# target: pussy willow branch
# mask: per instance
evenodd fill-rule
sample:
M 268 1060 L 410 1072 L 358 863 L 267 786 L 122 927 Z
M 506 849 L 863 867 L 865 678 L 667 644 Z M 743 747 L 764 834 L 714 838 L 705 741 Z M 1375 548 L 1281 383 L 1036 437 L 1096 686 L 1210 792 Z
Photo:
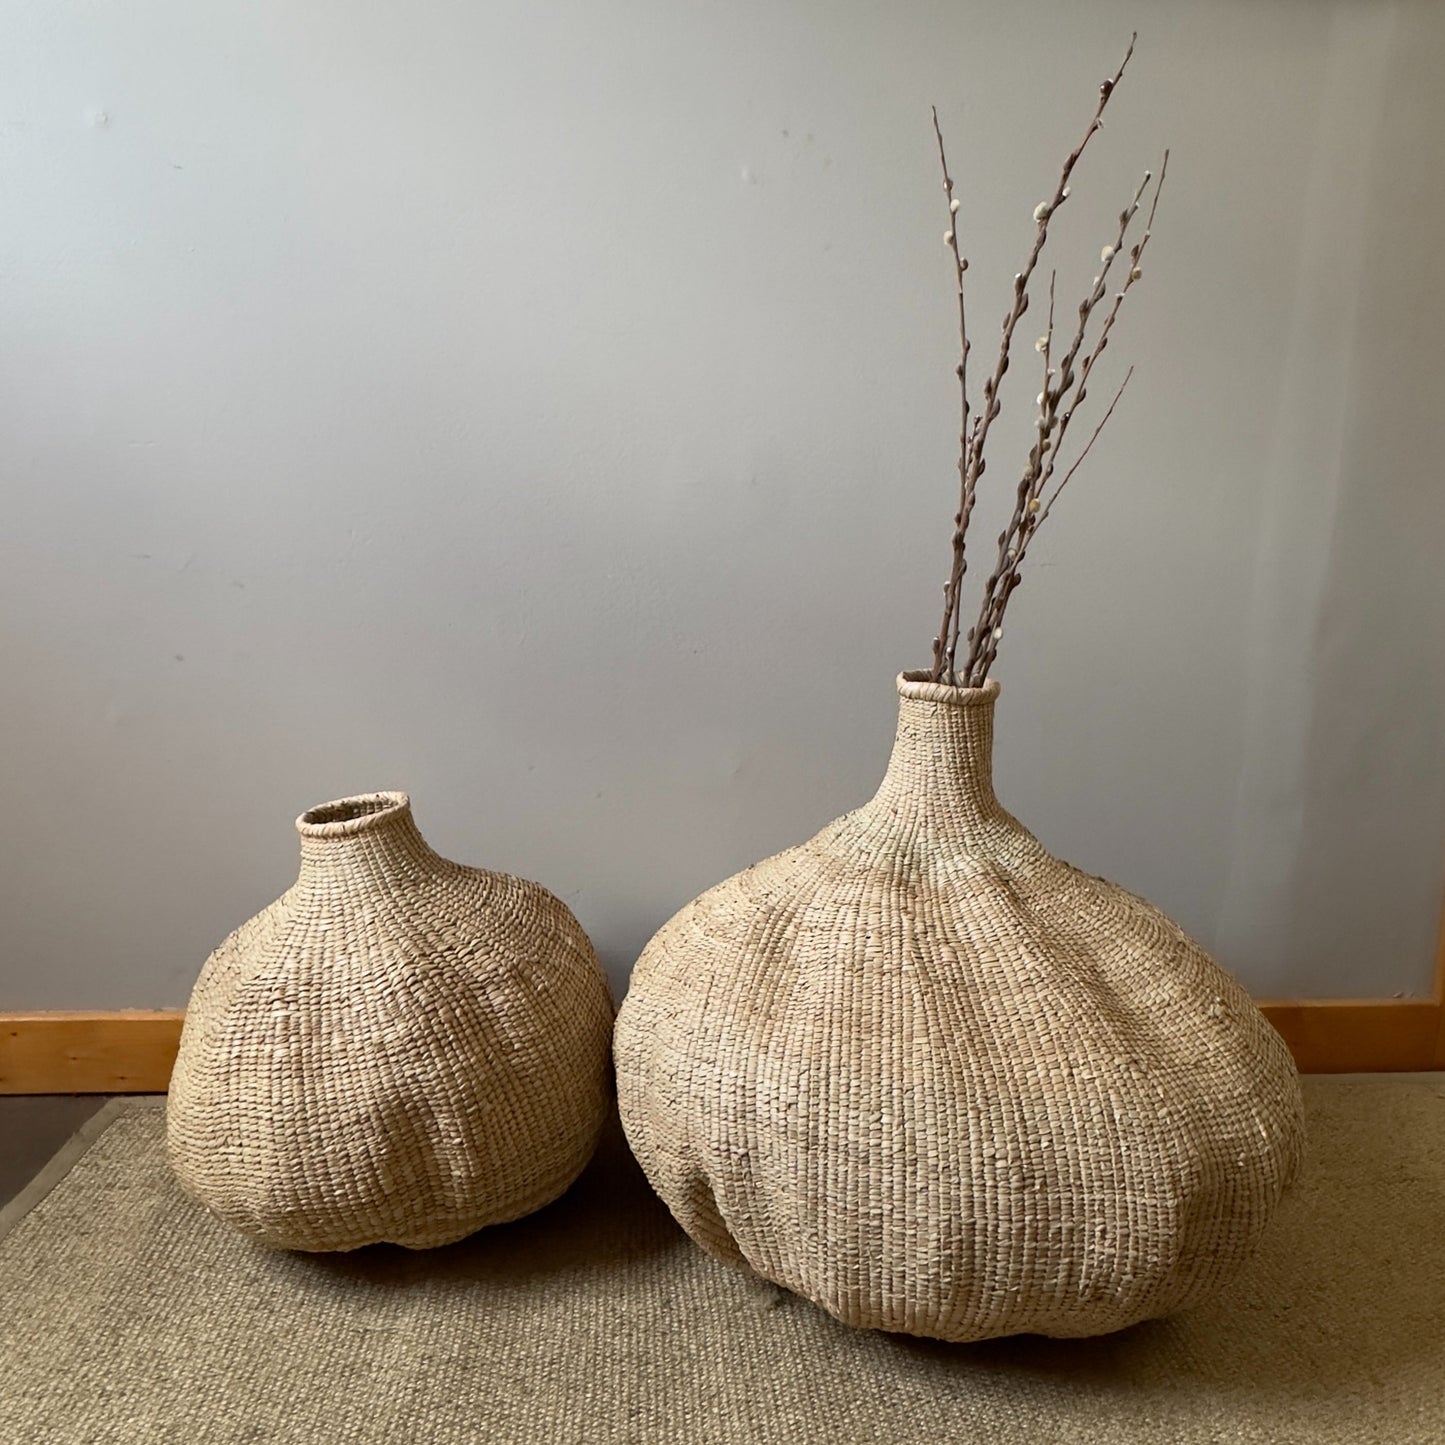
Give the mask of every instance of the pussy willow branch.
M 964 676 L 966 681 L 975 651 L 974 645 L 989 609 L 989 602 L 1016 556 L 1014 539 L 1027 518 L 1032 482 L 1041 472 L 1046 454 L 1051 444 L 1052 416 L 1057 394 L 1050 391 L 1053 375 L 1051 360 L 1054 332 L 1056 272 L 1051 272 L 1046 330 L 1035 345 L 1043 356 L 1043 387 L 1036 401 L 1041 413 L 1036 422 L 1037 438 L 1030 450 L 1027 467 L 1016 489 L 1015 509 L 1008 525 L 997 539 L 998 559 L 985 587 L 984 602 L 979 619 L 966 635 L 971 649 Z
M 1152 176 L 1148 171 L 1129 205 L 1120 213 L 1118 232 L 1113 244 L 1103 247 L 1100 272 L 1095 278 L 1090 292 L 1079 306 L 1077 327 L 1059 368 L 1057 383 L 1048 364 L 1053 342 L 1052 292 L 1048 332 L 1036 343 L 1045 356 L 1045 384 L 1037 400 L 1039 414 L 1035 423 L 1038 435 L 1017 488 L 1014 511 L 1004 532 L 999 535 L 996 564 L 986 584 L 977 622 L 968 633 L 970 651 L 964 674 L 971 684 L 982 662 L 984 676 L 998 638 L 989 636 L 1001 626 L 1001 604 L 1019 583 L 1019 569 L 1026 540 L 1040 520 L 1038 499 L 1053 471 L 1075 410 L 1085 397 L 1088 375 L 1102 347 L 1091 353 L 1077 379 L 1074 369 L 1092 315 L 1106 294 L 1109 271 L 1123 244 Z M 1137 247 L 1131 258 L 1131 276 L 1141 253 Z M 1104 327 L 1106 334 L 1119 307 L 1117 302 Z
M 970 635 L 975 645 L 969 657 L 969 686 L 981 686 L 987 677 L 988 668 L 996 656 L 998 643 L 1002 635 L 1002 619 L 1008 598 L 1021 580 L 1019 568 L 1031 540 L 1047 517 L 1059 495 L 1087 456 L 1113 413 L 1134 371 L 1131 365 L 1113 399 L 1082 450 L 1035 518 L 1026 536 L 1021 539 L 998 592 L 993 625 L 979 638 L 977 628 Z M 972 680 L 975 675 L 980 679 L 976 682 Z
M 966 488 L 966 465 L 970 409 L 967 386 L 967 364 L 970 347 L 966 323 L 964 274 L 969 264 L 959 248 L 957 218 L 960 202 L 953 197 L 954 183 L 948 168 L 943 137 L 935 106 L 932 115 L 949 212 L 949 227 L 945 239 L 951 250 L 955 264 L 960 340 L 960 359 L 956 369 L 961 401 L 959 474 L 960 482 L 960 507 L 954 518 L 954 561 L 945 590 L 945 619 L 957 611 L 956 591 L 965 569 L 963 555 L 964 532 L 963 499 Z M 933 643 L 935 678 L 943 667 L 947 633 L 942 630 Z
M 1047 399 L 1048 391 L 1053 375 L 1051 363 L 1051 356 L 1054 330 L 1055 294 L 1057 274 L 1056 270 L 1050 270 L 1049 301 L 1045 332 L 1041 340 L 1040 350 L 1042 354 L 1043 378 L 1043 389 L 1039 398 L 1041 408 Z
M 1058 445 L 1039 482 L 1038 491 L 1042 491 L 1052 476 L 1058 453 L 1073 414 L 1085 398 L 1089 377 L 1108 343 L 1109 336 L 1127 293 L 1142 277 L 1141 260 L 1151 236 L 1159 198 L 1167 173 L 1169 153 L 1165 150 L 1144 232 L 1130 252 L 1130 268 L 1122 286 L 1116 293 L 1111 307 L 1104 320 L 1097 341 L 1082 366 L 1076 391 L 1059 423 Z M 1090 312 L 1102 295 L 1108 271 L 1114 257 L 1122 247 L 1129 222 L 1137 209 L 1143 190 L 1142 185 L 1131 207 L 1122 213 L 1119 237 L 1105 263 L 1095 287 L 1095 299 L 1091 299 Z M 1087 321 L 1085 317 L 1070 357 L 1077 355 Z M 1150 178 L 1146 172 L 1144 186 Z
M 1102 417 L 1079 455 L 1070 466 L 1050 497 L 1045 502 L 1038 516 L 1035 533 L 1048 517 L 1055 502 L 1086 457 L 1112 415 L 1134 372 L 1135 367 L 1131 366 Z
M 960 503 L 956 517 L 952 565 L 945 595 L 945 610 L 934 653 L 932 680 L 957 684 L 956 655 L 959 636 L 959 590 L 966 567 L 964 541 L 976 494 L 978 480 L 985 468 L 985 446 L 991 424 L 1000 412 L 999 387 L 1008 368 L 1010 347 L 1014 331 L 1028 307 L 1028 285 L 1047 239 L 1050 219 L 1068 197 L 1070 177 L 1090 140 L 1102 124 L 1102 115 L 1133 53 L 1137 35 L 1133 36 L 1117 71 L 1100 85 L 1098 104 L 1082 139 L 1066 160 L 1052 199 L 1035 210 L 1036 235 L 1024 268 L 1014 278 L 1013 301 L 1003 321 L 999 356 L 991 377 L 984 382 L 982 404 L 971 431 L 962 440 Z M 956 242 L 956 226 L 950 234 Z
M 1021 565 L 1029 543 L 1058 495 L 1057 490 L 1045 506 L 1040 500 L 1054 473 L 1071 419 L 1087 396 L 1087 382 L 1103 352 L 1126 295 L 1143 276 L 1140 263 L 1152 233 L 1160 192 L 1166 176 L 1169 153 L 1166 149 L 1143 234 L 1130 251 L 1129 271 L 1104 320 L 1097 340 L 1082 365 L 1072 396 L 1058 422 L 1053 447 L 1041 470 L 1034 476 L 1024 474 L 1013 519 L 999 541 L 999 560 L 987 586 L 977 623 L 970 633 L 970 649 L 964 672 L 969 686 L 982 686 L 996 653 L 1008 600 L 1021 581 Z M 1042 397 L 1040 426 L 1052 429 L 1053 414 L 1067 388 L 1066 375 L 1071 376 L 1073 359 L 1081 348 L 1089 319 L 1104 294 L 1108 271 L 1120 249 L 1151 176 L 1147 174 L 1131 205 L 1121 214 L 1119 235 L 1115 246 L 1104 248 L 1102 268 L 1089 297 L 1081 304 L 1079 330 L 1061 367 L 1059 387 L 1052 401 L 1048 387 Z M 1077 460 L 1065 478 L 1065 482 L 1077 466 Z M 1092 436 L 1084 453 L 1093 446 Z M 1104 420 L 1113 412 L 1112 403 Z

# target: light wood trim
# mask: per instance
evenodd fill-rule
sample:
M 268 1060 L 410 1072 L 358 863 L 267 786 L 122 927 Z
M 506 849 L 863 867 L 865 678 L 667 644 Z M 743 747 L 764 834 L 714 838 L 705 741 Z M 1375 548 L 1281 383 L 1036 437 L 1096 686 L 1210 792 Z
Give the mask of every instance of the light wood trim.
M 1434 999 L 1333 1000 L 1265 1001 L 1259 1006 L 1288 1044 L 1302 1073 L 1321 1073 L 1431 1070 L 1445 1065 L 1437 1056 L 1437 1041 L 1441 1028 L 1442 1005 Z
M 0 1013 L 0 1094 L 160 1093 L 166 1090 L 179 1042 L 183 1011 Z M 1286 1040 L 1302 1073 L 1445 1070 L 1445 1009 L 1438 1000 L 1420 999 L 1265 1001 L 1260 1007 Z
M 166 1090 L 179 1043 L 183 1011 L 125 1011 L 105 1012 L 45 1012 L 0 1014 L 0 1094 L 91 1094 L 158 1093 Z
M 1439 1008 L 1439 1014 L 1432 1063 L 1434 1069 L 1445 1070 L 1445 903 L 1442 903 L 1441 920 L 1437 951 L 1434 999 Z

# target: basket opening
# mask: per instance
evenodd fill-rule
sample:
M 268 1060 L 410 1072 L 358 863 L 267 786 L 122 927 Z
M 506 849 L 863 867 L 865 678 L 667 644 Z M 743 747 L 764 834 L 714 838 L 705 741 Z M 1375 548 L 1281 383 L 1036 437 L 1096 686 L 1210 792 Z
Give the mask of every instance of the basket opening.
M 320 804 L 304 812 L 297 820 L 297 825 L 304 835 L 326 837 L 346 836 L 384 825 L 406 812 L 409 802 L 407 794 L 399 792 L 380 792 L 348 797 Z

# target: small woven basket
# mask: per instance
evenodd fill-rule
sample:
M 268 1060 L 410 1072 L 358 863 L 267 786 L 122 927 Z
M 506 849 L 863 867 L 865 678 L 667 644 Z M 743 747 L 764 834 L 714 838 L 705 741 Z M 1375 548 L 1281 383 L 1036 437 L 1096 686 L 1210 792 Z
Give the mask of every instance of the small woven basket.
M 956 690 L 912 674 L 899 678 L 900 714 L 892 761 L 878 795 L 801 846 L 760 863 L 705 893 L 666 924 L 642 953 L 617 1022 L 615 1053 L 622 1120 L 637 1159 L 680 1223 L 702 1247 L 807 1297 L 849 1324 L 959 1341 L 1026 1332 L 1068 1337 L 1101 1333 L 1184 1308 L 1224 1285 L 1246 1261 L 1301 1159 L 1303 1135 L 1299 1082 L 1288 1050 L 1242 989 L 1169 919 L 1143 900 L 1054 858 L 995 800 L 990 777 L 995 684 Z
M 203 967 L 187 1013 L 168 1103 L 167 1138 L 171 1162 L 185 1190 L 239 1230 L 266 1245 L 301 1250 L 347 1250 L 383 1240 L 415 1248 L 446 1244 L 487 1225 L 522 1217 L 563 1193 L 590 1157 L 611 1102 L 609 1047 L 613 1013 L 608 984 L 587 938 L 565 905 L 534 882 L 448 863 L 424 843 L 403 793 L 377 793 L 326 804 L 301 815 L 301 872 L 295 887 L 224 941 Z

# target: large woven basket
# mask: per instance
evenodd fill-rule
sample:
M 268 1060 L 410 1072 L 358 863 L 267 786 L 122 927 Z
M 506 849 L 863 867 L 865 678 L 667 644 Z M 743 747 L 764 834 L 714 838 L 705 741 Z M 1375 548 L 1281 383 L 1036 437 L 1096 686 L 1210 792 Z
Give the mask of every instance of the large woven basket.
M 589 1159 L 610 1105 L 611 996 L 593 948 L 567 907 L 540 886 L 503 874 L 462 867 L 440 858 L 420 837 L 405 793 L 380 793 L 328 803 L 300 817 L 301 873 L 294 888 L 223 942 L 206 963 L 190 1002 L 170 1091 L 167 1134 L 170 1158 L 184 1189 L 238 1229 L 266 1245 L 303 1250 L 347 1250 L 383 1240 L 417 1248 L 439 1245 L 536 1210 L 563 1192 Z
M 1241 988 L 1158 909 L 1052 857 L 995 799 L 990 778 L 995 682 L 974 690 L 946 688 L 911 673 L 899 679 L 900 717 L 892 760 L 878 795 L 801 846 L 760 863 L 705 893 L 663 927 L 641 956 L 617 1023 L 615 1052 L 622 1119 L 635 1156 L 680 1223 L 702 1247 L 809 1298 L 848 1324 L 959 1341 L 1030 1331 L 1063 1337 L 1103 1333 L 1189 1306 L 1226 1282 L 1248 1258 L 1303 1154 L 1301 1097 L 1290 1053 Z

